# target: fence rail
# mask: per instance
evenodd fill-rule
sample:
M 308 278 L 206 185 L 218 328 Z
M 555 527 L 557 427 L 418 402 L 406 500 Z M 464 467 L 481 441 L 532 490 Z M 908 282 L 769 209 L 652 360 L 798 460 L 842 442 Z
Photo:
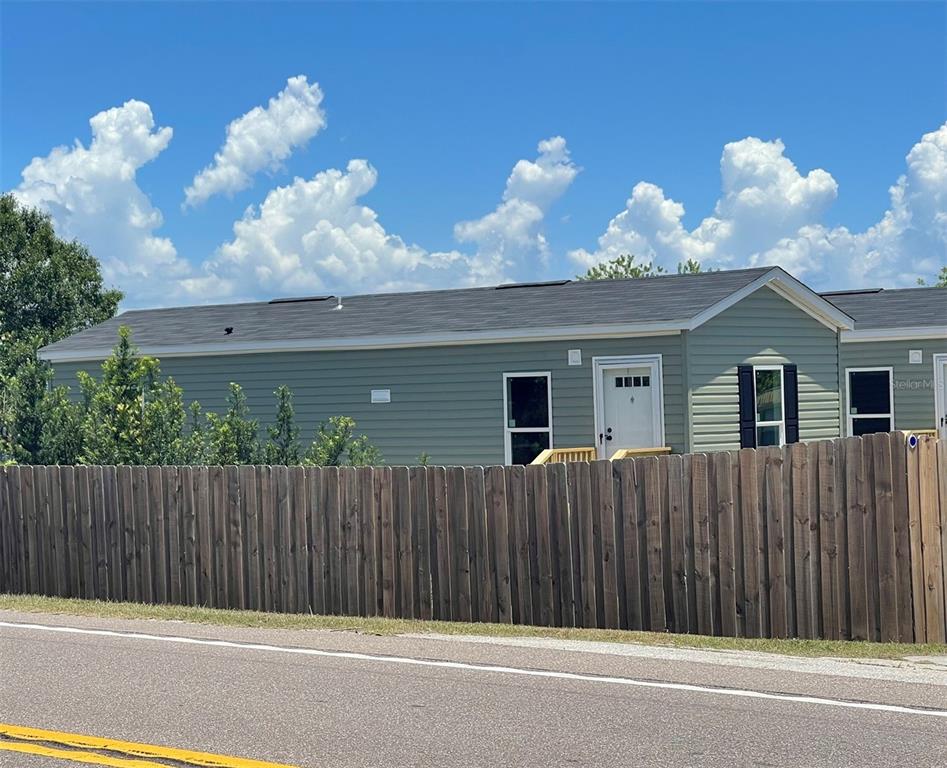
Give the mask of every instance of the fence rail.
M 898 433 L 734 452 L 511 467 L 381 467 L 367 468 L 239 467 L 19 466 L 0 469 L 0 592 L 301 612 L 636 629 L 754 637 L 791 637 L 944 642 L 947 539 L 947 451 L 944 442 L 924 436 L 913 450 Z

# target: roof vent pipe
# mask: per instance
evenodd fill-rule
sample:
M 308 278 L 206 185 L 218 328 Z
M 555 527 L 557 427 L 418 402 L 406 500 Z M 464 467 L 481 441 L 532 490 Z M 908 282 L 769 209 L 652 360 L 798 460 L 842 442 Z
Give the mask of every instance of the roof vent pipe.
M 342 297 L 340 296 L 338 297 L 337 298 L 337 304 L 335 308 L 333 309 L 338 310 L 342 310 L 343 308 Z

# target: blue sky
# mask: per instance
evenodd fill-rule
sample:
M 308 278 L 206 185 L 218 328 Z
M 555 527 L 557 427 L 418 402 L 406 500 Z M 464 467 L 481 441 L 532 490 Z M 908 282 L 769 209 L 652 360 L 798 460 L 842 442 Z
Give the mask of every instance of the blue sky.
M 266 297 L 298 289 L 353 292 L 573 275 L 595 262 L 629 250 L 671 268 L 686 255 L 720 267 L 779 262 L 817 287 L 910 284 L 946 262 L 947 234 L 935 225 L 947 204 L 947 7 L 944 3 L 578 4 L 507 5 L 151 3 L 6 3 L 2 4 L 2 97 L 0 183 L 29 203 L 50 209 L 60 231 L 87 241 L 132 305 Z M 184 209 L 185 189 L 223 146 L 228 124 L 274 98 L 300 74 L 306 78 L 312 136 L 298 140 L 279 159 L 248 170 L 249 186 L 223 189 Z M 75 155 L 40 164 L 28 182 L 20 175 L 34 157 L 45 159 L 56 146 L 90 145 L 90 118 L 133 100 L 151 109 L 137 108 L 115 130 L 174 131 L 140 152 L 122 135 L 103 157 Z M 269 194 L 330 168 L 341 172 L 319 188 L 305 187 L 291 206 L 277 194 L 265 216 L 259 208 Z M 514 166 L 520 160 L 533 187 L 519 194 Z M 250 223 L 241 237 L 233 228 L 250 205 Z M 336 188 L 348 182 L 360 187 L 355 199 Z M 364 159 L 373 170 L 346 168 L 352 159 Z M 467 239 L 458 239 L 457 223 L 470 222 Z M 537 150 L 539 142 L 556 137 L 563 141 Z M 888 191 L 903 179 L 897 202 Z

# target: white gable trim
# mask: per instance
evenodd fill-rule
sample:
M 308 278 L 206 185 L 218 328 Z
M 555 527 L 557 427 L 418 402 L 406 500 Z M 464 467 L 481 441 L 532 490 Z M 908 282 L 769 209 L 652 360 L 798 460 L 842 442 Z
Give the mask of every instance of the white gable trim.
M 845 343 L 891 341 L 907 341 L 933 339 L 947 342 L 947 325 L 942 326 L 930 326 L 895 328 L 885 328 L 841 331 L 840 342 Z
M 854 327 L 853 319 L 780 268 L 774 268 L 731 295 L 692 318 L 687 330 L 694 330 L 763 287 L 767 287 L 833 331 L 846 330 Z

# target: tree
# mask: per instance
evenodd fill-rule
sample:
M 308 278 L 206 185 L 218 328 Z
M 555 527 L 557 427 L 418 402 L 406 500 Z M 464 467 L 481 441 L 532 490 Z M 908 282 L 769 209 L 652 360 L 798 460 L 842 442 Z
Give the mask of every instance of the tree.
M 258 421 L 250 418 L 246 397 L 240 385 L 231 382 L 227 399 L 228 409 L 223 417 L 213 413 L 207 414 L 208 427 L 206 438 L 207 453 L 206 458 L 209 463 L 224 465 L 246 465 L 259 463 L 262 453 L 258 437 L 259 429 Z
M 60 386 L 53 389 L 44 397 L 38 410 L 42 426 L 40 435 L 38 459 L 39 463 L 49 465 L 68 465 L 80 463 L 83 451 L 83 432 L 84 410 L 83 404 L 72 400 L 69 396 L 68 388 Z
M 583 275 L 576 276 L 578 280 L 593 280 L 639 278 L 655 277 L 667 273 L 663 267 L 652 262 L 646 263 L 636 263 L 636 257 L 631 254 L 622 254 L 612 259 L 593 266 Z M 704 271 L 697 260 L 690 258 L 686 261 L 678 263 L 677 274 L 697 274 Z
M 355 435 L 356 422 L 351 418 L 344 416 L 335 416 L 320 425 L 316 433 L 315 439 L 308 449 L 304 458 L 304 464 L 320 466 L 368 466 L 380 464 L 382 460 L 381 452 L 369 442 L 366 435 Z
M 161 381 L 159 361 L 152 357 L 139 354 L 132 342 L 130 330 L 124 326 L 119 329 L 119 340 L 111 356 L 102 363 L 101 376 L 97 379 L 83 371 L 78 373 L 84 404 L 81 426 L 82 447 L 79 458 L 83 464 L 166 464 L 183 462 L 185 445 L 184 432 L 185 414 L 182 391 L 171 379 Z
M 297 465 L 300 459 L 299 429 L 295 422 L 292 391 L 284 385 L 277 388 L 275 392 L 277 399 L 276 423 L 267 429 L 270 440 L 266 447 L 266 460 L 268 464 L 287 465 Z
M 194 401 L 188 406 L 189 426 L 183 438 L 183 464 L 200 465 L 207 463 L 208 443 L 208 431 L 206 419 L 203 418 L 200 402 Z
M 635 255 L 630 254 L 623 254 L 608 261 L 603 262 L 592 267 L 583 275 L 577 276 L 578 280 L 593 280 L 652 277 L 664 273 L 663 267 L 655 266 L 653 262 L 644 264 L 637 264 Z
M 11 194 L 0 195 L 0 389 L 4 394 L 0 407 L 0 449 L 27 461 L 39 460 L 41 427 L 39 409 L 50 375 L 47 366 L 35 360 L 36 349 L 112 317 L 123 295 L 118 291 L 104 289 L 99 263 L 82 244 L 63 240 L 56 236 L 49 216 L 37 210 L 21 206 Z
M 142 421 L 143 427 L 142 463 L 152 465 L 175 465 L 188 463 L 187 450 L 189 443 L 185 433 L 186 414 L 183 402 L 183 391 L 171 377 L 153 386 L 145 396 Z
M 947 288 L 947 266 L 943 266 L 936 277 L 936 281 L 933 286 L 934 287 Z M 918 278 L 917 282 L 919 286 L 928 286 L 927 282 L 922 278 Z

